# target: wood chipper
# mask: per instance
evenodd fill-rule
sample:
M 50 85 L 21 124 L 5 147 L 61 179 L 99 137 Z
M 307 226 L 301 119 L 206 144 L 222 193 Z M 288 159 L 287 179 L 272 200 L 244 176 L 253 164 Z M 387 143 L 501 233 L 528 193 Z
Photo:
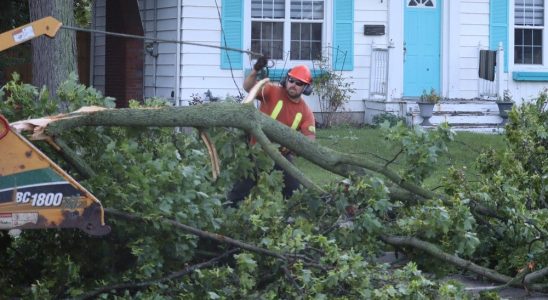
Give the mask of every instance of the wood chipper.
M 68 228 L 78 228 L 92 235 L 103 235 L 110 232 L 110 227 L 104 224 L 104 211 L 100 201 L 25 138 L 11 127 L 5 117 L 0 114 L 0 230 L 23 229 Z M 44 34 L 52 38 L 61 26 L 60 22 L 51 17 L 48 17 L 4 33 L 0 35 L 0 51 L 1 51 L 33 38 Z

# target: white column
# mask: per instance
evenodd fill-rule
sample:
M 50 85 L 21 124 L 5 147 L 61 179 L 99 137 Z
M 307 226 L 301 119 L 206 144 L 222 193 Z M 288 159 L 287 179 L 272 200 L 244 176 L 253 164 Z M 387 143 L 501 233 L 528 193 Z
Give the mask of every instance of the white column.
M 443 21 L 442 32 L 443 36 L 442 59 L 443 64 L 442 67 L 442 91 L 444 96 L 450 98 L 460 98 L 459 89 L 460 71 L 459 67 L 460 53 L 460 1 L 443 1 Z
M 387 95 L 387 101 L 396 101 L 401 100 L 403 91 L 403 61 L 404 33 L 403 22 L 405 1 L 395 0 L 388 0 L 388 18 L 387 22 L 388 26 L 388 45 L 389 53 Z
M 502 42 L 499 42 L 497 53 L 496 74 L 496 78 L 497 84 L 496 82 L 497 90 L 497 97 L 498 97 L 502 98 L 504 93 L 503 76 L 504 78 L 504 50 Z

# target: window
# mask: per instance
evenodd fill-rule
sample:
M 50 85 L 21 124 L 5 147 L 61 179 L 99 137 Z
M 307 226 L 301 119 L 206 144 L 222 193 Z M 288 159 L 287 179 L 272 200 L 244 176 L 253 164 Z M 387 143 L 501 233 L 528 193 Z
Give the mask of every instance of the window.
M 304 60 L 321 59 L 321 54 L 324 17 L 324 0 L 305 1 L 283 0 L 251 0 L 251 51 L 262 53 L 273 59 L 283 60 L 288 52 L 290 60 Z
M 433 0 L 411 0 L 408 2 L 408 6 L 411 7 L 416 7 L 414 6 L 421 7 L 435 7 L 435 4 Z
M 543 45 L 544 23 L 544 0 L 515 0 L 514 15 L 514 63 L 518 64 L 541 65 L 543 64 Z

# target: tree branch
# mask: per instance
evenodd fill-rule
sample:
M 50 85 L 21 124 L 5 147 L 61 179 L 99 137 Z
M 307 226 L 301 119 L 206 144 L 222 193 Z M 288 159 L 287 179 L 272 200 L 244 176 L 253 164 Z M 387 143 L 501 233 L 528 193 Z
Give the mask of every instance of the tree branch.
M 153 280 L 146 281 L 134 283 L 125 283 L 102 287 L 91 292 L 85 294 L 76 299 L 82 299 L 82 300 L 95 298 L 97 296 L 104 293 L 111 293 L 115 291 L 126 290 L 128 289 L 133 290 L 142 289 L 150 286 L 156 284 L 179 278 L 191 273 L 196 270 L 205 268 L 210 267 L 216 264 L 220 261 L 232 255 L 241 249 L 236 248 L 227 252 L 208 261 L 190 266 L 180 271 L 172 273 L 167 276 Z
M 401 150 L 389 161 L 388 160 L 384 166 L 385 167 L 387 167 L 396 160 L 399 156 L 399 155 L 403 153 L 403 149 L 399 149 Z
M 255 128 L 250 132 L 254 136 L 265 151 L 274 161 L 277 164 L 294 177 L 306 187 L 317 191 L 321 193 L 325 193 L 325 191 L 305 176 L 300 170 L 287 160 L 269 140 L 262 130 L 259 128 Z
M 401 247 L 402 246 L 407 246 L 424 251 L 437 258 L 469 271 L 473 272 L 494 281 L 499 282 L 513 286 L 524 287 L 518 277 L 514 278 L 501 274 L 491 269 L 480 266 L 470 261 L 461 258 L 457 256 L 446 253 L 435 245 L 425 241 L 423 241 L 413 237 L 387 236 L 381 236 L 380 239 L 389 245 Z M 548 291 L 548 286 L 540 284 L 533 284 L 525 286 L 529 289 L 542 292 Z M 537 279 L 538 274 L 531 278 Z M 544 276 L 545 275 L 542 271 L 540 274 Z
M 198 131 L 200 136 L 206 147 L 207 148 L 210 159 L 212 171 L 212 177 L 214 181 L 217 180 L 217 179 L 220 174 L 220 163 L 216 149 L 214 144 L 209 135 L 204 129 L 198 128 Z
M 284 270 L 285 276 L 290 282 L 294 288 L 299 294 L 302 298 L 304 295 L 304 294 L 302 290 L 299 286 L 292 274 L 287 267 L 287 266 L 282 266 L 282 268 L 283 272 Z
M 85 178 L 91 178 L 97 176 L 93 169 L 76 154 L 64 141 L 64 140 L 58 137 L 52 139 L 60 149 L 58 150 L 65 160 L 75 167 L 78 172 Z
M 249 244 L 218 234 L 212 233 L 195 228 L 167 218 L 161 217 L 160 221 L 164 223 L 169 224 L 179 229 L 181 229 L 187 232 L 200 237 L 211 239 L 224 244 L 228 244 L 239 248 L 273 257 L 285 261 L 287 260 L 285 256 L 279 253 L 263 248 L 259 247 Z M 109 208 L 104 208 L 105 212 L 111 215 L 128 220 L 135 221 L 151 221 L 142 217 L 130 214 L 113 209 Z
M 541 279 L 547 276 L 548 276 L 548 267 L 546 267 L 544 268 L 530 273 L 526 275 L 523 281 L 525 285 L 528 285 Z

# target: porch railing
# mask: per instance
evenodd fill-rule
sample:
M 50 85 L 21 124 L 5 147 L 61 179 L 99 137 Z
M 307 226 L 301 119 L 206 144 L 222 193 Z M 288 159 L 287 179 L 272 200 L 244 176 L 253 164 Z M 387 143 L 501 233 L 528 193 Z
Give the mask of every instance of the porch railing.
M 389 53 L 388 49 L 378 47 L 372 42 L 371 49 L 370 79 L 369 82 L 369 97 L 370 99 L 378 97 L 381 98 L 386 99 L 387 94 L 388 74 Z
M 501 41 L 498 46 L 496 57 L 496 62 L 494 80 L 492 81 L 481 78 L 478 75 L 478 92 L 479 98 L 486 99 L 496 99 L 503 96 L 503 81 L 502 83 L 504 68 L 504 50 Z M 479 58 L 480 50 L 485 50 L 488 48 L 480 43 L 478 46 L 478 60 L 478 71 L 479 69 Z

